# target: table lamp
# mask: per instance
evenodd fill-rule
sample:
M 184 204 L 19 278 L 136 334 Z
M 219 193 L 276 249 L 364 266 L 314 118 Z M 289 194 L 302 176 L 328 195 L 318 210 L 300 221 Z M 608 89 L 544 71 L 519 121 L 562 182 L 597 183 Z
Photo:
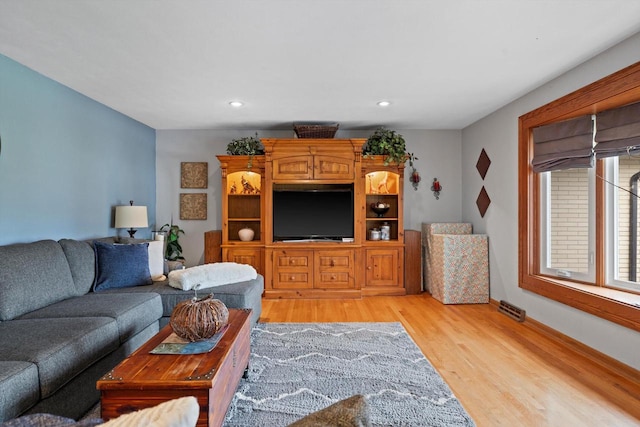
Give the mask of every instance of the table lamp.
M 129 228 L 128 232 L 131 238 L 133 238 L 136 231 L 134 228 L 144 228 L 148 227 L 147 206 L 133 206 L 133 201 L 130 201 L 130 206 L 116 206 L 115 215 L 115 228 Z

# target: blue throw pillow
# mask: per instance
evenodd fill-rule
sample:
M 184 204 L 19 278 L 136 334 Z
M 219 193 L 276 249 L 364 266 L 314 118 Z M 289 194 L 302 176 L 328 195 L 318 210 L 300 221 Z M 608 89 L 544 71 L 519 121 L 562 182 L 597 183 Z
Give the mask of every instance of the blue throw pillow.
M 122 288 L 153 284 L 149 270 L 148 243 L 136 244 L 111 244 L 95 241 L 94 246 L 96 257 L 96 278 L 93 289 L 94 291 L 98 291 L 115 288 Z

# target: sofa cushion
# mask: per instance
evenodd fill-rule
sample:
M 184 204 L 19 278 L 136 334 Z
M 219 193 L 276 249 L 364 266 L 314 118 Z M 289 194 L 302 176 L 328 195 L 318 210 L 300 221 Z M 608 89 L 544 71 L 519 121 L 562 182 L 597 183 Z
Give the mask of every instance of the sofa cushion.
M 153 281 L 160 281 L 165 279 L 164 272 L 164 241 L 149 241 L 148 244 L 149 268 L 151 277 Z
M 120 343 L 124 342 L 153 323 L 158 321 L 162 316 L 162 302 L 160 296 L 155 293 L 138 293 L 134 294 L 110 293 L 90 293 L 85 295 L 68 299 L 26 314 L 18 319 L 36 319 L 78 317 L 108 317 L 117 321 Z
M 0 346 L 3 350 L 0 354 L 0 360 L 32 362 L 37 365 L 40 384 L 40 399 L 47 398 L 66 383 L 97 361 L 118 348 L 119 344 L 117 322 L 109 317 L 88 317 L 83 319 L 73 318 L 25 319 L 0 323 Z
M 144 285 L 148 285 L 152 283 L 149 268 L 148 243 L 136 244 L 120 244 L 112 245 L 100 242 L 94 242 L 94 246 L 96 255 L 96 281 L 94 287 L 94 291 L 99 291 L 114 288 L 121 288 Z
M 103 424 L 103 419 L 94 419 L 82 420 L 77 422 L 73 419 L 52 414 L 44 413 L 36 413 L 27 415 L 14 419 L 2 424 L 0 427 L 95 427 Z
M 253 324 L 257 323 L 261 313 L 262 294 L 264 290 L 264 279 L 262 275 L 258 275 L 256 279 L 248 281 L 236 283 L 220 286 L 215 288 L 198 291 L 198 297 L 203 297 L 213 292 L 214 298 L 221 300 L 228 308 L 249 308 L 253 310 L 251 320 Z M 162 299 L 163 313 L 163 317 L 169 317 L 177 303 L 191 298 L 195 295 L 194 291 L 185 291 L 168 286 L 168 281 L 162 282 L 155 282 L 149 286 L 142 286 L 129 288 L 108 290 L 104 292 L 121 292 L 125 293 L 154 292 L 160 294 Z
M 76 296 L 87 294 L 90 291 L 95 281 L 95 253 L 92 244 L 87 242 L 70 239 L 63 239 L 58 242 L 62 248 L 67 259 L 76 289 Z
M 41 308 L 53 303 L 75 296 L 76 290 L 70 269 L 62 247 L 56 242 L 49 239 L 31 243 L 0 246 L 0 311 L 0 320 L 10 320 L 28 312 Z
M 137 427 L 142 426 L 165 427 L 194 427 L 197 423 L 200 412 L 200 407 L 196 398 L 192 396 L 178 398 L 164 402 L 152 407 L 122 415 L 103 424 L 104 427 Z
M 233 262 L 215 262 L 176 270 L 169 272 L 168 277 L 170 286 L 183 290 L 194 290 L 192 289 L 215 291 L 208 288 L 216 288 L 223 285 L 253 280 L 257 277 L 257 273 L 254 267 L 250 265 Z
M 0 361 L 0 390 L 3 390 L 0 394 L 0 422 L 4 421 L 17 416 L 35 404 L 39 398 L 39 388 L 38 371 L 36 365 L 30 362 L 14 361 Z

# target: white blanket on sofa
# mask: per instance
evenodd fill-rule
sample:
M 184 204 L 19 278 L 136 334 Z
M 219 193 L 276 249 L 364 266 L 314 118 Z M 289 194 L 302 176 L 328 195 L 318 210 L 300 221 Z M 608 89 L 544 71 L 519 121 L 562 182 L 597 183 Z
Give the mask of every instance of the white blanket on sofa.
M 203 289 L 256 279 L 257 275 L 255 268 L 249 265 L 230 262 L 221 262 L 196 266 L 180 270 L 175 270 L 168 273 L 169 285 L 175 288 L 186 290 L 190 290 L 199 285 L 197 289 Z

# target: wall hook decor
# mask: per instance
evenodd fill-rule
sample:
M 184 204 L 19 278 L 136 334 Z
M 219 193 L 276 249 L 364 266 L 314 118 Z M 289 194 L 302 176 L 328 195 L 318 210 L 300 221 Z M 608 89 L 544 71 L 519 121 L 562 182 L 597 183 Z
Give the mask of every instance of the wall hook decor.
M 437 178 L 434 178 L 433 181 L 431 188 L 436 199 L 437 200 L 439 200 L 439 195 L 443 188 L 441 184 L 439 182 Z
M 414 168 L 411 173 L 410 180 L 415 191 L 416 189 L 417 191 L 419 183 L 421 179 L 421 178 L 418 171 Z
M 413 162 L 418 159 L 413 153 L 409 153 L 408 155 L 409 163 L 410 166 L 412 170 L 411 169 L 410 182 L 411 182 L 414 189 L 415 190 L 419 189 L 418 188 L 419 183 L 421 180 L 419 173 L 414 166 Z

